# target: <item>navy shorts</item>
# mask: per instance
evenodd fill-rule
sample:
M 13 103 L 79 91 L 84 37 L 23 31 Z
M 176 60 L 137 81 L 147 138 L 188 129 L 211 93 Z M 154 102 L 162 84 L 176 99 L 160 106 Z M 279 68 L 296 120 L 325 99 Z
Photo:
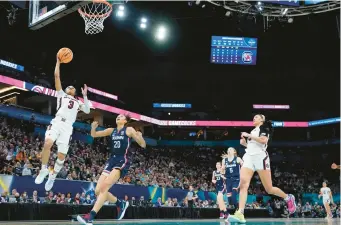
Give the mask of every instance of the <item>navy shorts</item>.
M 227 193 L 226 192 L 226 186 L 225 185 L 221 186 L 222 185 L 216 187 L 216 189 L 217 193 L 221 192 L 223 194 Z
M 109 158 L 106 163 L 102 174 L 107 175 L 108 175 L 115 169 L 117 169 L 121 171 L 121 177 L 124 177 L 128 170 L 130 166 L 130 164 L 128 160 L 125 156 L 113 156 Z
M 240 178 L 238 177 L 227 177 L 226 182 L 226 188 L 227 194 L 232 194 L 233 190 L 233 188 L 239 188 L 240 182 Z

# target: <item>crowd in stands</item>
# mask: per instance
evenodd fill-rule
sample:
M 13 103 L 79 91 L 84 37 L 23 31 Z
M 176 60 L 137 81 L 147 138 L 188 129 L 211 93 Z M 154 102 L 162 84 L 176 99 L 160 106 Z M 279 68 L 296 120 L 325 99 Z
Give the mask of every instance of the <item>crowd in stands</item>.
M 133 145 L 131 149 L 131 166 L 125 177 L 119 180 L 118 184 L 149 186 L 172 188 L 188 189 L 189 185 L 193 185 L 197 190 L 208 191 L 216 191 L 211 181 L 211 177 L 216 163 L 220 159 L 223 149 L 200 147 L 187 148 L 149 147 L 145 150 Z M 336 153 L 315 150 L 308 153 L 301 149 L 289 150 L 272 149 L 271 154 L 273 177 L 273 183 L 288 192 L 297 194 L 299 199 L 304 192 L 313 193 L 318 193 L 323 181 L 328 180 L 333 193 L 339 192 L 338 174 L 330 170 L 330 166 Z M 44 134 L 34 134 L 34 121 L 27 122 L 4 117 L 0 117 L 0 174 L 37 177 L 40 167 L 40 155 L 44 140 Z M 98 139 L 91 145 L 77 141 L 71 141 L 69 152 L 63 168 L 58 175 L 58 178 L 70 180 L 81 180 L 97 182 L 103 169 L 105 162 L 108 157 L 108 139 Z M 46 197 L 38 196 L 34 193 L 18 193 L 14 189 L 11 195 L 2 193 L 1 202 L 29 202 L 27 201 L 79 204 L 93 204 L 93 199 L 84 193 L 80 193 L 72 197 L 70 193 L 46 193 Z M 249 194 L 255 194 L 258 198 L 266 194 L 256 174 L 249 189 Z M 323 208 L 314 205 L 310 211 L 306 213 L 306 206 L 299 206 L 297 216 L 314 216 L 322 214 Z M 186 202 L 179 202 L 175 199 L 169 199 L 165 202 L 153 206 L 186 206 Z M 195 207 L 216 207 L 215 202 L 205 201 L 197 201 Z M 51 170 L 57 155 L 57 147 L 53 146 L 49 164 Z M 127 200 L 131 200 L 133 204 L 143 204 L 140 202 L 149 202 L 140 199 L 136 201 L 139 196 L 127 196 Z M 274 202 L 266 206 L 275 215 L 279 204 Z M 254 202 L 249 208 L 256 208 L 265 207 L 261 203 Z M 237 151 L 242 155 L 243 149 Z M 285 212 L 284 204 L 281 210 Z M 320 167 L 315 166 L 317 161 Z M 339 209 L 334 212 L 339 212 Z

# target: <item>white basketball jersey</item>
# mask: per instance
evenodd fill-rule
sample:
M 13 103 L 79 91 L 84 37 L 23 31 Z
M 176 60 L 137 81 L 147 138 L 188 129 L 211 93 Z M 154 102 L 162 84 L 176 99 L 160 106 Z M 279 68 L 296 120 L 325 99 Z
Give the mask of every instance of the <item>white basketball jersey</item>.
M 331 191 L 329 187 L 323 187 L 322 189 L 321 187 L 321 191 L 323 198 L 323 200 L 329 200 L 330 199 L 330 195 Z
M 72 96 L 71 95 L 67 95 L 63 90 L 59 90 L 61 91 L 57 91 L 57 111 L 56 116 L 60 117 L 66 120 L 66 122 L 71 123 L 73 124 L 76 120 L 78 111 L 80 110 L 81 106 L 83 103 L 76 99 Z
M 256 155 L 266 151 L 267 147 L 267 144 L 263 144 L 256 141 L 252 139 L 249 139 L 247 142 L 247 147 L 245 151 L 250 155 Z M 267 131 L 258 127 L 257 127 L 253 129 L 250 134 L 253 136 L 258 137 L 265 136 L 269 138 L 269 135 Z

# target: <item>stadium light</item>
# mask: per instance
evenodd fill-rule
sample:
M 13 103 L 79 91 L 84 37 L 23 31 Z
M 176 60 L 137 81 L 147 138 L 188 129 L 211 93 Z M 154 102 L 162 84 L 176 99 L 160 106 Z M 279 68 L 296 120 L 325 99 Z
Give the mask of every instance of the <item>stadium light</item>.
M 125 14 L 124 9 L 125 9 L 123 5 L 120 5 L 117 12 L 116 11 L 116 15 L 117 17 L 121 17 L 121 18 L 125 16 Z
M 140 21 L 141 21 L 140 26 L 141 29 L 146 29 L 147 25 L 147 19 L 144 17 L 142 17 Z
M 146 23 L 147 21 L 147 19 L 143 17 L 142 19 L 141 17 L 141 23 Z
M 167 34 L 167 31 L 165 27 L 163 26 L 159 26 L 156 31 L 156 36 L 155 34 L 156 39 L 160 40 L 161 41 L 165 39 Z
M 141 29 L 144 29 L 148 26 L 144 23 L 141 23 L 140 26 Z

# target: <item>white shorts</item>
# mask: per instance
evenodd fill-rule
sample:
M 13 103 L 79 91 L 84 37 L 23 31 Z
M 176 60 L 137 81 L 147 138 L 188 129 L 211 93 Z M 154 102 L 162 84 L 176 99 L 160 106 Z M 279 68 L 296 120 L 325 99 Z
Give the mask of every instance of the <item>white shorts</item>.
M 326 204 L 330 204 L 330 199 L 323 199 L 323 204 L 325 205 Z
M 243 163 L 242 167 L 248 168 L 254 171 L 263 170 L 270 170 L 270 160 L 267 152 L 265 150 L 264 152 L 260 152 L 260 153 L 255 155 L 251 155 L 247 153 L 244 154 L 243 159 Z
M 73 126 L 68 123 L 61 121 L 60 118 L 54 118 L 51 122 L 51 123 L 47 128 L 47 130 L 45 134 L 45 139 L 50 139 L 54 141 L 56 141 L 56 145 L 58 146 L 58 152 L 62 153 L 63 154 L 67 154 L 69 148 L 69 144 L 73 130 Z

